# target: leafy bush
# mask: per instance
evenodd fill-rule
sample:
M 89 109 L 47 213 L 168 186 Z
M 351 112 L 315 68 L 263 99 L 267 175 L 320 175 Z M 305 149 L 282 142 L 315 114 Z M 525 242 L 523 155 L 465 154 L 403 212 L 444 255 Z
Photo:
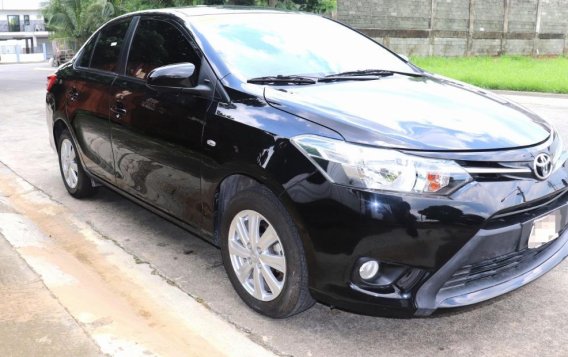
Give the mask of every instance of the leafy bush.
M 49 0 L 44 9 L 44 15 L 47 20 L 47 29 L 52 32 L 52 39 L 72 39 L 81 44 L 99 27 L 110 19 L 128 12 L 147 9 L 158 8 L 197 5 L 243 5 L 275 7 L 320 13 L 331 12 L 336 6 L 336 0 Z

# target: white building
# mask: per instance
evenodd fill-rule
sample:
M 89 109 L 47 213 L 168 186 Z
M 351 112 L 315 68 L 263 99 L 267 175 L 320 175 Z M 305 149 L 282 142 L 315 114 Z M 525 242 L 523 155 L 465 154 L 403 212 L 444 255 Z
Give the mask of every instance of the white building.
M 45 23 L 42 11 L 43 4 L 46 0 L 0 0 L 0 55 L 5 54 L 16 54 L 17 51 L 22 54 L 43 53 L 43 44 L 46 44 L 47 51 L 51 53 L 51 46 L 48 40 L 48 33 L 45 28 Z

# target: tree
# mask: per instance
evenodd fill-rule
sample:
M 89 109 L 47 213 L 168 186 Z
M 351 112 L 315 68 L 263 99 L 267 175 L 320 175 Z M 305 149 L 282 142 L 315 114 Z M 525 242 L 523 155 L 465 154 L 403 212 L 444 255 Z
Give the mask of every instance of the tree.
M 125 13 L 140 10 L 178 6 L 201 5 L 220 5 L 224 4 L 266 6 L 321 13 L 329 12 L 335 8 L 336 0 L 49 0 L 44 10 L 44 15 L 47 20 L 47 27 L 53 39 L 72 39 L 79 45 L 85 42 L 92 33 L 108 20 Z
M 51 0 L 44 10 L 44 15 L 47 20 L 47 29 L 52 32 L 52 38 L 57 39 L 74 39 L 82 43 L 99 27 L 105 22 L 117 15 L 115 4 L 113 2 L 105 0 L 93 0 L 89 1 L 73 0 Z

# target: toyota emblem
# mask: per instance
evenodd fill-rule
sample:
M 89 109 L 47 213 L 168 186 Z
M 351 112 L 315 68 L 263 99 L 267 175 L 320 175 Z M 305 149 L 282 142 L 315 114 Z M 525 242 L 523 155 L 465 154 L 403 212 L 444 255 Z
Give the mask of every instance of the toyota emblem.
M 545 153 L 542 153 L 535 157 L 533 170 L 535 175 L 538 179 L 543 180 L 547 179 L 550 175 L 552 170 L 552 161 L 551 156 Z

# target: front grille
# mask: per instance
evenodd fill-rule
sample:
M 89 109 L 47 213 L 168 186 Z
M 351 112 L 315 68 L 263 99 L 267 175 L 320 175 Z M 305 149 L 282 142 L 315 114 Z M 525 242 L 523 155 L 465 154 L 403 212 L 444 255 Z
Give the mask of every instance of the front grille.
M 525 213 L 545 207 L 549 207 L 557 200 L 565 195 L 568 191 L 566 190 L 559 190 L 550 195 L 543 197 L 539 199 L 528 202 L 509 208 L 505 210 L 501 211 L 494 216 L 493 215 L 493 219 L 501 218 L 514 215 Z
M 568 202 L 568 189 L 566 189 L 557 191 L 550 195 L 534 200 L 512 207 L 506 209 L 498 212 L 485 223 L 484 228 L 489 230 L 501 228 L 529 221 L 560 207 Z
M 452 275 L 452 276 L 444 285 L 441 289 L 449 289 L 459 287 L 464 287 L 471 283 L 486 279 L 491 279 L 498 275 L 511 271 L 517 268 L 520 264 L 537 258 L 551 243 L 548 243 L 536 249 L 526 249 L 483 261 L 478 263 L 466 265 L 462 267 Z
M 524 179 L 532 179 L 534 176 L 531 167 L 532 162 L 527 161 L 515 162 L 487 162 L 465 161 L 458 161 L 461 166 L 470 174 L 475 181 L 482 182 L 506 181 Z

